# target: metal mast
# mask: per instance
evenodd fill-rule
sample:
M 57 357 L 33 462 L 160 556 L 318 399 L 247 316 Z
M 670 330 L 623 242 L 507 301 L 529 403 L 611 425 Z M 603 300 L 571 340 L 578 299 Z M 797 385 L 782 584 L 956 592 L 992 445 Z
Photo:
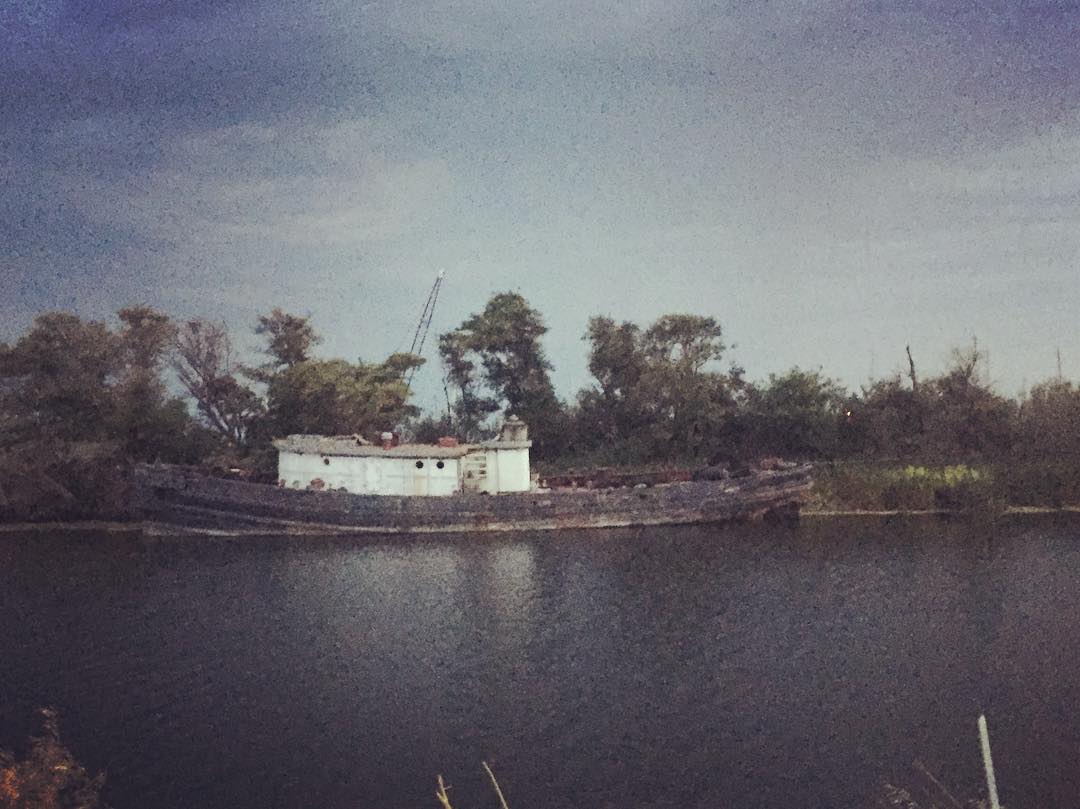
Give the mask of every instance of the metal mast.
M 421 356 L 428 332 L 430 328 L 439 292 L 445 276 L 445 270 L 439 270 L 435 281 L 428 295 L 409 349 L 409 353 L 417 356 Z M 405 381 L 407 389 L 411 389 L 411 382 L 417 368 L 411 368 L 406 375 Z

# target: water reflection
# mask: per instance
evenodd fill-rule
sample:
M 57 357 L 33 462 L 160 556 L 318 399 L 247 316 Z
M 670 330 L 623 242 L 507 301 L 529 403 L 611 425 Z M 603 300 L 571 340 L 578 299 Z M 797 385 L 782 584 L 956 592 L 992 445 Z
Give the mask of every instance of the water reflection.
M 1071 523 L 982 527 L 946 521 L 806 523 L 799 529 L 684 529 L 378 542 L 283 542 L 256 546 L 178 542 L 9 541 L 0 545 L 0 747 L 23 738 L 38 704 L 60 706 L 76 751 L 94 767 L 108 769 L 113 806 L 429 806 L 433 774 L 452 773 L 459 804 L 475 804 L 490 796 L 478 760 L 492 761 L 514 805 L 788 806 L 795 793 L 810 805 L 864 805 L 883 780 L 902 780 L 919 757 L 961 793 L 977 795 L 980 781 L 973 721 L 979 709 L 989 711 L 1003 794 L 1012 805 L 1067 805 L 1080 786 L 1080 722 L 1072 708 L 1080 697 L 1080 651 L 1071 634 L 1080 617 L 1080 546 Z
M 494 607 L 499 614 L 528 620 L 536 604 L 535 575 L 535 555 L 533 547 L 529 544 L 506 542 L 491 546 L 485 556 L 486 582 Z

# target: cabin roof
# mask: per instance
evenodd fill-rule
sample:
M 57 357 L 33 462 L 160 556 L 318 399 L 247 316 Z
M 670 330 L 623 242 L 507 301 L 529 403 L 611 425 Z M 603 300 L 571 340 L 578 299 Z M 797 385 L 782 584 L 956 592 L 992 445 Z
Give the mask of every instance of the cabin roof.
M 274 447 L 281 452 L 327 456 L 390 457 L 407 458 L 459 458 L 480 448 L 473 444 L 462 444 L 452 447 L 444 447 L 432 444 L 402 444 L 388 448 L 368 443 L 360 443 L 352 436 L 291 435 L 285 438 L 273 440 Z

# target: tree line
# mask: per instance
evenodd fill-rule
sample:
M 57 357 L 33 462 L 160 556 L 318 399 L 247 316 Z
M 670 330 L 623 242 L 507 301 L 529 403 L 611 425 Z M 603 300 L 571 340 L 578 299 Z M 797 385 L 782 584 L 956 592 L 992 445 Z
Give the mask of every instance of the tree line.
M 542 341 L 547 331 L 542 315 L 517 293 L 501 293 L 438 340 L 446 394 L 446 411 L 424 414 L 411 403 L 406 377 L 425 360 L 400 352 L 376 361 L 316 357 L 321 340 L 310 318 L 276 309 L 257 318 L 252 330 L 261 343 L 261 362 L 243 362 L 225 325 L 201 317 L 179 322 L 146 305 L 122 308 L 111 325 L 63 312 L 44 312 L 14 344 L 0 344 L 0 446 L 5 470 L 0 479 L 0 511 L 19 498 L 20 483 L 68 503 L 109 495 L 92 489 L 113 478 L 99 474 L 105 463 L 122 485 L 126 465 L 143 460 L 243 469 L 254 475 L 273 476 L 272 438 L 293 433 L 376 435 L 398 429 L 415 440 L 430 441 L 448 433 L 468 442 L 492 436 L 502 413 L 514 412 L 530 426 L 536 461 L 555 466 L 735 463 L 771 455 L 812 460 L 857 459 L 962 463 L 1080 456 L 1080 391 L 1070 381 L 1050 378 L 1017 400 L 999 395 L 985 377 L 983 357 L 975 347 L 957 352 L 941 375 L 921 377 L 908 351 L 908 370 L 850 391 L 818 370 L 796 369 L 753 382 L 742 367 L 727 362 L 722 326 L 712 317 L 669 313 L 646 325 L 595 315 L 584 332 L 591 382 L 569 402 L 557 396 Z M 79 478 L 78 469 L 95 470 L 89 492 L 64 482 Z

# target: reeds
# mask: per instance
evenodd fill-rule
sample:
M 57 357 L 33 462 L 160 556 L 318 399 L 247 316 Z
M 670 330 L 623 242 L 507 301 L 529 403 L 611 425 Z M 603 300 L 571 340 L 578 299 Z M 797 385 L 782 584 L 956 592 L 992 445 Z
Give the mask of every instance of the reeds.
M 443 809 L 454 809 L 451 803 L 448 793 L 448 788 L 445 784 L 443 777 L 440 773 L 437 777 L 437 785 L 436 796 Z M 481 763 L 491 782 L 500 804 L 501 809 L 509 809 L 509 808 L 499 784 L 493 772 L 485 760 Z

